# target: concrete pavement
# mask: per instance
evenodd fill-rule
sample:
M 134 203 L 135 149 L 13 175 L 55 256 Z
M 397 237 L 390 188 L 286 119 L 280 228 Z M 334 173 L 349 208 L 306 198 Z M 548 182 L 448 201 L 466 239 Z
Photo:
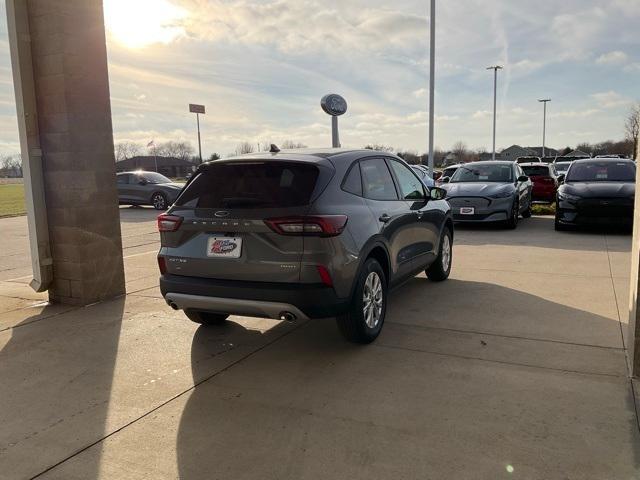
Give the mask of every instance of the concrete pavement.
M 640 477 L 640 442 L 632 392 L 625 367 L 625 342 L 630 236 L 553 231 L 553 220 L 541 217 L 523 220 L 516 231 L 470 227 L 456 231 L 453 275 L 449 281 L 436 285 L 420 275 L 392 294 L 385 330 L 375 344 L 362 347 L 344 343 L 331 320 L 291 324 L 237 316 L 220 328 L 199 327 L 165 306 L 157 290 L 155 211 L 121 208 L 128 296 L 82 308 L 41 305 L 43 297 L 28 291 L 28 254 L 20 219 L 0 220 L 4 248 L 0 263 L 0 478 L 102 479 L 227 478 L 418 478 L 635 479 Z

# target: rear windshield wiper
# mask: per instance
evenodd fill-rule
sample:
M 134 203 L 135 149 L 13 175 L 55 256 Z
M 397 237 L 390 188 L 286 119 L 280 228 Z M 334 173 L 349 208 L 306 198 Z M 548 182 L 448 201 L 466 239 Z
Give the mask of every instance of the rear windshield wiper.
M 223 198 L 222 203 L 225 208 L 242 207 L 255 206 L 263 206 L 270 205 L 272 202 L 266 200 L 253 197 L 231 197 L 229 198 Z

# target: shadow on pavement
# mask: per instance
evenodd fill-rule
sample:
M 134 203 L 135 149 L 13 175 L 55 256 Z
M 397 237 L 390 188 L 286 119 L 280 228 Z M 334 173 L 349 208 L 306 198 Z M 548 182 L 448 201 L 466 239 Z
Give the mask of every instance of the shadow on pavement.
M 46 317 L 50 308 L 54 316 L 34 321 L 29 317 L 21 324 L 1 334 L 10 337 L 0 352 L 0 426 L 0 478 L 29 478 L 46 470 L 87 446 L 101 439 L 104 435 L 124 306 L 124 297 L 90 307 L 77 309 L 58 316 L 56 306 L 44 308 L 36 317 Z M 86 479 L 97 478 L 99 471 L 99 455 L 87 466 Z
M 521 219 L 515 231 L 508 229 L 498 223 L 492 224 L 472 224 L 456 223 L 455 228 L 455 243 L 461 245 L 495 245 L 550 248 L 580 251 L 602 251 L 606 248 L 610 251 L 626 252 L 630 250 L 631 237 L 630 232 L 614 228 L 576 228 L 571 230 L 559 232 L 554 230 L 554 217 L 537 216 L 526 219 Z M 604 236 L 616 238 L 616 242 L 605 246 Z M 535 242 L 531 239 L 535 237 Z
M 179 475 L 184 480 L 205 478 L 282 479 L 317 478 L 503 478 L 506 465 L 513 465 L 522 478 L 632 478 L 640 466 L 639 437 L 622 351 L 613 351 L 621 371 L 610 375 L 589 375 L 567 372 L 563 363 L 547 369 L 539 356 L 546 351 L 521 352 L 523 343 L 503 350 L 501 360 L 481 359 L 471 348 L 484 349 L 475 333 L 452 333 L 465 336 L 434 345 L 431 339 L 440 328 L 554 338 L 583 330 L 620 335 L 616 321 L 497 285 L 475 282 L 452 281 L 435 284 L 418 277 L 394 293 L 389 306 L 388 323 L 376 343 L 364 347 L 343 342 L 332 319 L 311 321 L 278 341 L 211 379 L 203 365 L 212 348 L 215 329 L 199 328 L 192 345 L 192 375 L 197 385 L 188 397 L 179 422 L 176 447 Z M 554 360 L 563 360 L 561 343 Z M 397 322 L 410 325 L 403 335 Z M 246 332 L 248 341 L 257 333 Z M 518 362 L 525 357 L 530 366 Z

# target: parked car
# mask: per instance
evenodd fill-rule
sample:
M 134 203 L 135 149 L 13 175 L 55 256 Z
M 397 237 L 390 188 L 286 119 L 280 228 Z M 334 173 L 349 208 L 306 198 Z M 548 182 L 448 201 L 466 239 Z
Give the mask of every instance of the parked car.
M 455 164 L 457 165 L 452 165 L 445 168 L 442 172 L 440 176 L 436 181 L 436 185 L 440 186 L 448 181 L 444 179 L 450 179 L 460 166 L 465 164 Z
M 573 161 L 566 175 L 559 177 L 562 183 L 557 192 L 557 204 L 555 220 L 555 230 L 562 230 L 569 226 L 582 225 L 614 225 L 626 227 L 631 227 L 633 223 L 636 165 L 632 160 L 622 159 L 590 159 Z
M 529 163 L 542 163 L 542 161 L 540 157 L 534 156 L 521 156 L 516 159 L 516 163 L 520 164 Z
M 451 179 L 442 186 L 447 192 L 447 199 L 452 207 L 454 222 L 502 222 L 509 228 L 516 228 L 520 215 L 526 218 L 531 217 L 531 201 L 532 183 L 517 163 L 508 161 L 483 161 L 470 163 L 460 166 Z
M 157 210 L 166 210 L 177 198 L 182 188 L 182 185 L 174 182 L 165 176 L 155 172 L 141 171 L 117 173 L 117 186 L 120 205 L 151 205 Z
M 556 161 L 552 164 L 556 177 L 557 177 L 566 173 L 568 169 L 571 164 L 571 161 Z
M 436 186 L 428 190 L 404 161 L 388 153 L 372 151 L 326 150 L 294 152 L 252 154 L 203 164 L 167 213 L 157 217 L 162 243 L 158 257 L 161 293 L 173 309 L 182 309 L 191 320 L 204 324 L 216 324 L 235 314 L 290 320 L 336 316 L 339 328 L 348 341 L 370 343 L 379 335 L 385 319 L 388 293 L 391 287 L 423 270 L 433 282 L 447 279 L 451 267 L 454 232 L 450 206 L 444 199 L 446 192 Z
M 530 163 L 526 164 L 519 164 L 524 172 L 531 180 L 533 184 L 532 195 L 532 200 L 553 203 L 556 198 L 556 193 L 558 186 L 558 180 L 552 165 L 543 163 Z
M 431 187 L 435 186 L 435 182 L 428 173 L 428 169 L 420 165 L 413 165 L 412 168 L 414 171 L 427 187 Z

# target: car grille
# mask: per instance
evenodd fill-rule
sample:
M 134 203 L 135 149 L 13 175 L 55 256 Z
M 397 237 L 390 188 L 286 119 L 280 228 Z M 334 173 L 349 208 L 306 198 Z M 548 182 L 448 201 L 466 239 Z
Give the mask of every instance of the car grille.
M 447 199 L 451 206 L 455 208 L 466 207 L 485 208 L 489 206 L 491 202 L 488 198 L 482 197 L 453 197 Z
M 594 218 L 601 217 L 615 218 L 632 217 L 634 205 L 632 199 L 622 198 L 612 199 L 584 199 L 579 201 L 577 205 L 578 214 L 583 217 L 590 217 Z

